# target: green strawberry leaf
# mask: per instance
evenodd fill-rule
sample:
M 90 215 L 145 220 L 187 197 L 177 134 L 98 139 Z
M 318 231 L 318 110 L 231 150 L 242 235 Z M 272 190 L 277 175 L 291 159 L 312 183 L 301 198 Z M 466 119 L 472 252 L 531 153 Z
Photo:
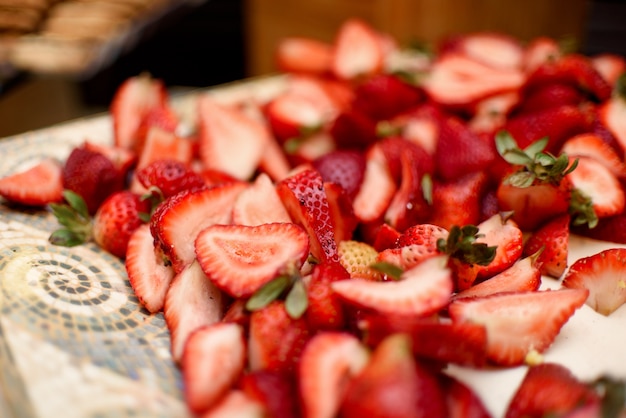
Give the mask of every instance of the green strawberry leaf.
M 285 300 L 285 308 L 287 312 L 291 318 L 296 319 L 300 318 L 304 313 L 308 307 L 308 299 L 306 289 L 302 280 L 296 280 L 293 284 L 292 288 L 288 293 Z
M 68 229 L 58 229 L 49 236 L 48 240 L 51 244 L 60 246 L 71 247 L 77 246 L 82 244 L 86 242 L 86 237 L 78 234 Z
M 385 262 L 375 262 L 370 265 L 370 269 L 371 268 L 385 275 L 394 280 L 400 280 L 401 276 L 404 271 L 401 267 L 391 263 Z
M 260 310 L 275 300 L 287 289 L 291 282 L 290 277 L 286 275 L 281 275 L 264 285 L 249 298 L 246 304 L 246 309 L 250 311 Z
M 476 242 L 477 239 L 483 236 L 479 231 L 478 227 L 471 225 L 467 225 L 462 227 L 456 226 L 451 227 L 447 240 L 440 238 L 437 242 L 437 249 L 441 252 L 468 264 L 489 265 L 495 257 L 497 248 L 496 246 L 488 246 L 487 244 Z

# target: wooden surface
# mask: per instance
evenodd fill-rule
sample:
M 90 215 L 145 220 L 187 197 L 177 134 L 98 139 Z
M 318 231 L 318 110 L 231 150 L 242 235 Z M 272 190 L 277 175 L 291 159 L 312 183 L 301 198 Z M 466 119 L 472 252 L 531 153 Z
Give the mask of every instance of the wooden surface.
M 364 19 L 380 30 L 389 33 L 402 43 L 413 41 L 433 42 L 447 35 L 480 30 L 503 31 L 526 41 L 541 34 L 556 37 L 572 37 L 580 41 L 584 35 L 585 21 L 588 11 L 588 1 L 583 0 L 401 0 L 247 0 L 245 7 L 248 71 L 249 75 L 263 74 L 274 70 L 272 55 L 277 42 L 283 37 L 292 35 L 307 36 L 331 42 L 338 27 L 346 18 L 356 16 Z

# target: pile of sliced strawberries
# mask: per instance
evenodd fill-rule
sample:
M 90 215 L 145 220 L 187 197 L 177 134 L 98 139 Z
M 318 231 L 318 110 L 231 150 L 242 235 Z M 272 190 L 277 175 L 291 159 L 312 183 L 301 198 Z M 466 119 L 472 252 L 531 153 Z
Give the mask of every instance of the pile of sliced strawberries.
M 400 48 L 393 38 L 354 18 L 340 26 L 333 44 L 305 38 L 287 38 L 276 47 L 277 66 L 286 74 L 286 88 L 270 100 L 225 104 L 207 94 L 198 96 L 193 135 L 180 134 L 180 117 L 172 107 L 162 82 L 145 75 L 129 78 L 117 92 L 111 108 L 115 142 L 108 147 L 87 142 L 74 150 L 64 162 L 45 160 L 29 170 L 0 179 L 0 193 L 9 203 L 50 207 L 63 226 L 49 238 L 61 245 L 76 245 L 90 239 L 125 260 L 128 277 L 139 300 L 150 313 L 163 312 L 171 337 L 171 352 L 182 371 L 185 398 L 191 412 L 199 416 L 344 417 L 489 417 L 487 409 L 471 388 L 445 373 L 448 364 L 479 368 L 530 365 L 528 373 L 509 405 L 505 416 L 597 416 L 608 400 L 607 392 L 578 379 L 561 366 L 539 361 L 565 324 L 584 303 L 606 316 L 626 302 L 626 250 L 615 248 L 567 265 L 570 233 L 626 244 L 625 181 L 626 119 L 626 59 L 608 54 L 591 57 L 564 51 L 554 39 L 540 38 L 524 44 L 503 34 L 473 33 L 446 39 L 429 55 Z M 562 287 L 553 291 L 540 288 L 544 276 L 561 280 Z

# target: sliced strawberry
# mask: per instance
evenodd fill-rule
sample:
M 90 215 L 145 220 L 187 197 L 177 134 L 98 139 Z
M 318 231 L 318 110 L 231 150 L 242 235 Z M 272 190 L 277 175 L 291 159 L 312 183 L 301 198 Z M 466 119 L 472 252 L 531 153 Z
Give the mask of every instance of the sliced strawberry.
M 422 99 L 422 93 L 414 86 L 407 83 L 395 75 L 389 74 L 378 74 L 368 78 L 356 86 L 354 94 L 353 108 L 357 111 L 376 121 L 389 119 L 419 104 Z
M 322 330 L 341 330 L 347 325 L 342 303 L 332 289 L 332 283 L 341 280 L 349 279 L 350 275 L 346 269 L 339 263 L 324 263 L 315 265 L 306 286 L 308 305 L 307 309 L 305 313 L 305 318 L 309 328 L 313 333 Z
M 375 236 L 374 242 L 372 244 L 375 250 L 379 252 L 395 247 L 398 239 L 402 234 L 394 228 L 386 224 L 382 224 L 377 230 Z
M 135 230 L 131 236 L 128 244 L 125 261 L 125 266 L 130 284 L 135 294 L 141 303 L 149 312 L 154 313 L 161 311 L 163 307 L 167 290 L 174 276 L 174 271 L 170 266 L 166 264 L 163 256 L 159 248 L 154 246 L 154 241 L 150 231 L 149 225 L 143 224 Z
M 592 203 L 593 209 L 598 218 L 616 215 L 622 213 L 626 204 L 626 197 L 622 186 L 618 179 L 605 165 L 598 161 L 589 157 L 579 157 L 576 169 L 568 174 L 567 176 L 573 187 L 581 192 L 585 196 L 590 198 Z
M 238 298 L 250 296 L 265 284 L 280 274 L 285 274 L 299 269 L 309 254 L 308 236 L 302 228 L 292 223 L 273 223 L 255 226 L 235 225 L 210 225 L 199 233 L 195 241 L 196 256 L 203 270 L 213 283 L 230 295 Z
M 248 347 L 249 368 L 253 371 L 265 369 L 287 373 L 295 372 L 303 349 L 310 337 L 305 318 L 294 319 L 288 314 L 283 301 L 275 301 L 260 309 L 253 311 L 250 319 Z
M 301 37 L 287 37 L 280 40 L 276 47 L 275 56 L 276 65 L 280 71 L 285 72 L 300 73 L 317 74 L 321 75 L 330 72 L 333 53 L 333 47 L 329 44 L 316 39 Z
M 348 149 L 363 150 L 373 143 L 377 140 L 377 126 L 375 121 L 363 113 L 353 109 L 349 109 L 342 112 L 330 122 L 328 129 L 330 135 L 339 149 Z
M 484 325 L 487 329 L 487 353 L 489 360 L 497 364 L 506 366 L 522 364 L 528 354 L 534 351 L 541 353 L 548 349 L 563 326 L 579 307 L 583 305 L 589 292 L 583 289 L 564 289 L 558 290 L 503 293 L 485 297 L 457 299 L 450 304 L 448 310 L 453 322 L 471 322 Z
M 328 153 L 332 152 L 336 149 L 336 145 L 332 137 L 326 131 L 317 131 L 317 132 L 292 140 L 285 144 L 285 149 L 289 162 L 293 167 L 311 165 L 313 161 Z M 284 180 L 291 173 L 291 171 L 281 180 Z
M 358 225 L 358 220 L 355 215 L 353 210 L 352 201 L 343 187 L 335 183 L 329 182 L 324 182 L 324 191 L 327 197 L 334 231 L 335 240 L 337 245 L 342 241 L 352 239 L 355 231 Z
M 599 416 L 601 407 L 600 398 L 593 388 L 578 379 L 564 366 L 554 363 L 543 363 L 529 368 L 509 403 L 506 409 L 505 418 L 518 418 L 532 416 L 589 416 Z
M 504 34 L 493 32 L 475 32 L 457 36 L 447 39 L 439 49 L 439 53 L 443 55 L 454 52 L 463 54 L 474 60 L 478 61 L 493 68 L 516 69 L 521 67 L 524 52 L 522 46 L 518 40 L 513 37 Z
M 263 156 L 266 144 L 272 140 L 269 130 L 262 122 L 247 115 L 240 109 L 219 103 L 208 95 L 204 95 L 198 99 L 198 105 L 200 152 L 200 159 L 205 167 L 222 171 L 242 180 L 249 179 L 256 170 Z
M 418 224 L 409 228 L 396 238 L 395 245 L 391 248 L 385 249 L 378 254 L 377 261 L 389 263 L 396 265 L 406 270 L 410 269 L 429 257 L 435 256 L 442 253 L 438 250 L 437 242 L 441 239 L 447 239 L 448 235 L 448 231 L 440 226 L 429 224 Z
M 614 148 L 599 135 L 595 133 L 583 133 L 570 138 L 563 145 L 561 152 L 567 154 L 570 158 L 583 157 L 590 157 L 600 162 L 608 168 L 613 174 L 619 178 L 626 178 L 626 165 Z
M 555 59 L 544 62 L 528 75 L 526 82 L 526 87 L 557 82 L 569 83 L 593 95 L 595 99 L 601 102 L 607 100 L 611 94 L 611 87 L 601 74 L 594 68 L 589 58 L 579 54 L 567 54 Z
M 540 252 L 537 258 L 540 268 L 541 274 L 550 276 L 556 278 L 560 278 L 567 268 L 568 264 L 569 234 L 570 214 L 563 214 L 541 226 L 527 239 L 524 245 L 524 255 L 529 256 Z
M 150 130 L 154 127 L 161 129 L 167 132 L 176 133 L 180 123 L 180 119 L 177 113 L 172 108 L 167 105 L 161 105 L 150 108 L 144 115 L 135 135 L 136 140 L 135 149 L 140 153 L 144 145 L 145 140 Z
M 586 303 L 595 310 L 604 315 L 609 315 L 626 302 L 626 277 L 624 273 L 624 267 L 626 263 L 626 249 L 615 248 L 603 251 L 588 257 L 582 258 L 573 263 L 563 279 L 563 286 L 567 288 L 586 289 L 590 293 Z
M 484 326 L 476 324 L 464 323 L 454 323 L 433 318 L 423 318 L 412 316 L 404 316 L 370 313 L 359 317 L 358 323 L 359 329 L 363 334 L 364 342 L 370 346 L 375 346 L 391 335 L 398 333 L 408 334 L 411 338 L 413 354 L 424 361 L 428 361 L 443 365 L 450 363 L 474 367 L 481 367 L 485 365 L 486 359 L 487 333 Z
M 336 150 L 320 157 L 313 161 L 313 166 L 320 174 L 325 182 L 332 182 L 337 184 L 344 188 L 351 199 L 354 199 L 360 188 L 363 181 L 366 164 L 364 154 L 360 152 L 352 150 Z
M 296 223 L 302 226 L 309 234 L 311 254 L 321 262 L 338 260 L 333 221 L 331 217 L 329 204 L 324 189 L 323 179 L 317 171 L 310 169 L 305 169 L 281 181 L 277 186 L 278 193 L 291 218 Z
M 626 70 L 626 58 L 621 55 L 610 53 L 602 53 L 590 57 L 592 65 L 598 73 L 600 73 L 609 85 L 613 88 L 619 78 Z
M 626 110 L 626 95 L 623 91 L 626 84 L 626 76 L 622 75 L 617 81 L 614 89 L 615 93 L 612 97 L 603 103 L 598 110 L 599 114 L 599 119 L 603 125 L 614 137 L 620 146 L 622 150 L 626 150 L 626 124 L 625 120 Z
M 331 417 L 337 415 L 345 392 L 350 380 L 361 371 L 368 361 L 369 353 L 367 349 L 354 335 L 342 332 L 321 332 L 311 338 L 303 350 L 298 367 L 298 386 L 303 416 L 314 418 Z
M 190 264 L 196 258 L 194 242 L 199 233 L 208 226 L 215 224 L 229 224 L 232 219 L 232 208 L 237 197 L 247 186 L 242 182 L 230 182 L 211 188 L 182 192 L 166 200 L 158 207 L 151 220 L 151 232 L 177 272 L 181 271 L 185 266 Z
M 62 166 L 58 161 L 51 159 L 45 159 L 38 162 L 34 165 L 24 170 L 6 176 L 0 179 L 0 196 L 11 202 L 24 205 L 33 206 L 44 206 L 50 203 L 59 202 L 63 201 L 63 194 Z
M 111 160 L 103 154 L 92 150 L 84 146 L 80 146 L 73 149 L 65 161 L 62 173 L 62 186 L 64 189 L 71 190 L 78 194 L 82 197 L 86 204 L 90 214 L 94 214 L 98 208 L 106 198 L 114 192 L 122 190 L 125 184 L 125 173 L 119 171 Z
M 524 75 L 520 70 L 495 68 L 459 53 L 450 53 L 438 58 L 434 63 L 428 76 L 424 79 L 423 86 L 429 97 L 434 101 L 445 106 L 457 108 L 468 106 L 488 96 L 506 91 L 512 91 L 520 88 L 524 82 Z
M 193 170 L 190 165 L 182 161 L 167 158 L 153 161 L 151 163 L 135 172 L 136 177 L 143 187 L 147 189 L 156 187 L 161 195 L 166 198 L 185 190 L 200 188 L 206 186 L 206 182 L 201 175 Z
M 463 121 L 456 117 L 448 117 L 441 120 L 439 128 L 439 137 L 434 156 L 436 171 L 437 175 L 443 180 L 448 181 L 456 179 L 466 174 L 484 170 L 497 156 L 492 147 L 471 131 Z
M 239 386 L 244 393 L 249 397 L 261 403 L 264 407 L 267 416 L 278 418 L 298 418 L 299 407 L 297 397 L 297 390 L 295 381 L 289 374 L 263 369 L 249 372 L 243 375 L 239 382 Z
M 453 286 L 451 272 L 445 265 L 445 257 L 431 257 L 411 269 L 404 272 L 399 281 L 386 281 L 380 282 L 355 278 L 333 283 L 332 288 L 339 296 L 351 304 L 376 310 L 383 313 L 409 314 L 426 316 L 435 312 L 446 306 L 452 293 Z
M 522 64 L 523 69 L 526 73 L 530 73 L 544 63 L 559 58 L 562 54 L 561 49 L 556 39 L 545 36 L 541 36 L 530 40 L 525 49 Z
M 113 121 L 113 125 L 114 139 L 116 146 L 137 151 L 138 147 L 137 137 L 138 131 L 146 114 L 154 107 L 165 106 L 168 98 L 163 81 L 153 78 L 148 75 L 142 75 L 131 77 L 125 80 L 117 89 L 111 103 L 110 110 Z
M 267 144 L 260 161 L 259 162 L 259 170 L 270 176 L 273 181 L 279 181 L 287 177 L 291 168 L 289 160 L 283 149 L 276 140 L 270 140 Z
M 585 98 L 584 92 L 574 85 L 566 83 L 557 83 L 556 82 L 525 89 L 524 96 L 516 110 L 517 113 L 528 113 L 566 105 L 573 106 L 579 105 Z
M 443 182 L 439 181 L 434 182 L 432 193 L 432 208 L 431 215 L 427 220 L 433 224 L 449 230 L 453 225 L 462 225 L 477 224 L 483 220 L 482 208 L 483 204 L 483 199 L 486 194 L 489 184 L 489 178 L 486 172 L 482 171 L 478 171 L 466 175 L 452 181 Z
M 377 260 L 378 256 L 378 252 L 370 245 L 364 242 L 353 240 L 346 240 L 338 243 L 338 248 L 339 262 L 347 271 L 352 278 L 358 278 L 373 281 L 377 281 L 382 280 L 382 276 L 380 272 L 371 267 Z
M 329 118 L 329 110 L 325 102 L 320 103 L 305 95 L 294 92 L 287 91 L 271 100 L 265 107 L 265 113 L 273 134 L 278 139 L 280 143 L 284 143 L 290 140 L 299 138 L 309 133 L 318 130 L 326 123 Z
M 223 313 L 224 298 L 220 290 L 210 282 L 197 262 L 193 262 L 176 275 L 167 291 L 163 309 L 164 316 L 171 339 L 171 352 L 173 360 L 178 364 L 182 359 L 186 343 L 189 337 L 193 332 L 201 327 L 214 324 L 221 320 Z
M 102 203 L 94 216 L 93 223 L 93 239 L 100 247 L 114 255 L 121 258 L 125 257 L 131 236 L 136 229 L 143 225 L 142 215 L 150 213 L 149 202 L 141 199 L 140 196 L 127 190 L 123 190 L 112 194 Z
M 620 213 L 622 214 L 598 219 L 598 224 L 591 229 L 588 224 L 577 226 L 572 226 L 572 232 L 579 235 L 598 240 L 603 241 L 626 244 L 626 213 Z
M 361 373 L 354 377 L 349 384 L 340 411 L 340 416 L 347 418 L 365 417 L 376 418 L 389 417 L 392 410 L 394 416 L 410 418 L 425 416 L 437 418 L 446 416 L 445 399 L 436 377 L 419 363 L 415 361 L 412 353 L 411 340 L 407 335 L 397 334 L 385 339 L 377 346 Z
M 453 297 L 456 299 L 466 297 L 480 297 L 492 295 L 498 293 L 525 291 L 534 291 L 538 290 L 542 282 L 540 267 L 541 265 L 538 261 L 536 256 L 529 256 L 516 261 L 512 266 L 488 279 L 474 285 L 473 286 L 458 293 Z
M 495 133 L 503 128 L 509 114 L 518 106 L 521 99 L 521 95 L 519 91 L 507 91 L 487 97 L 477 102 L 474 107 L 474 114 L 468 122 L 469 129 L 480 136 L 489 138 Z
M 353 201 L 354 213 L 361 222 L 370 222 L 380 220 L 383 216 L 389 205 L 397 189 L 394 179 L 390 171 L 386 157 L 380 145 L 376 144 L 369 149 L 366 154 L 366 165 L 363 182 L 361 186 Z
M 231 389 L 243 371 L 246 357 L 244 334 L 240 326 L 233 323 L 218 323 L 204 326 L 190 334 L 185 344 L 181 362 L 181 366 L 184 396 L 187 405 L 192 412 L 199 414 L 206 412 L 218 403 Z
M 233 223 L 241 225 L 257 225 L 276 222 L 281 223 L 291 222 L 289 215 L 278 195 L 275 187 L 268 175 L 261 173 L 246 189 L 241 192 L 234 203 L 233 210 Z
M 353 18 L 345 21 L 338 30 L 334 44 L 334 50 L 332 64 L 332 71 L 334 75 L 340 79 L 350 80 L 355 78 L 369 76 L 377 73 L 381 71 L 383 67 L 385 53 L 383 47 L 381 37 L 368 23 L 359 19 Z
M 458 379 L 448 375 L 441 374 L 440 379 L 446 397 L 447 409 L 449 418 L 487 418 L 491 417 L 480 397 L 474 392 L 472 388 Z

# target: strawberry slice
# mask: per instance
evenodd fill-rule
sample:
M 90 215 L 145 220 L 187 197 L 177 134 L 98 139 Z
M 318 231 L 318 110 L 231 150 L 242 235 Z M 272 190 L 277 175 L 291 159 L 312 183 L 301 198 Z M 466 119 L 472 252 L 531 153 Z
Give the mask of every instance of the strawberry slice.
M 235 417 L 258 418 L 266 418 L 267 412 L 264 408 L 263 404 L 249 396 L 243 391 L 239 389 L 233 388 L 224 395 L 212 408 L 201 415 L 202 418 L 226 418 Z
M 366 164 L 363 181 L 359 190 L 354 199 L 353 205 L 355 216 L 363 223 L 381 220 L 396 192 L 397 187 L 389 167 L 388 161 L 379 143 L 377 143 L 366 152 Z
M 620 76 L 626 71 L 626 58 L 621 55 L 619 55 L 612 53 L 601 53 L 590 57 L 591 64 L 597 72 L 601 74 L 602 76 L 612 88 L 616 86 L 615 85 Z
M 624 273 L 624 266 L 626 262 L 626 249 L 615 248 L 606 250 L 588 257 L 582 258 L 573 263 L 564 278 L 562 284 L 567 288 L 588 290 L 589 296 L 586 303 L 596 311 L 604 315 L 609 315 L 626 302 L 626 277 Z
M 371 267 L 376 261 L 378 257 L 378 252 L 370 245 L 364 242 L 353 240 L 343 240 L 338 245 L 339 263 L 343 266 L 352 278 L 358 278 L 373 281 L 379 281 L 383 279 L 383 275 L 377 270 Z
M 554 82 L 543 85 L 537 86 L 531 86 L 524 89 L 524 96 L 519 105 L 514 111 L 519 114 L 528 113 L 567 105 L 576 106 L 583 102 L 585 98 L 583 91 L 573 85 L 566 83 L 561 83 Z
M 399 281 L 374 281 L 356 278 L 336 282 L 332 284 L 333 290 L 342 298 L 350 304 L 375 310 L 383 313 L 400 314 L 408 314 L 425 316 L 436 312 L 446 306 L 452 294 L 453 285 L 451 272 L 446 266 L 446 257 L 438 256 L 423 261 L 415 267 L 404 272 Z
M 59 202 L 63 200 L 63 195 L 62 166 L 58 161 L 51 159 L 45 159 L 36 163 L 35 165 L 18 172 L 6 176 L 0 179 L 0 195 L 8 201 L 23 205 L 34 206 L 44 206 L 50 203 Z
M 167 290 L 174 276 L 174 270 L 169 266 L 164 263 L 164 258 L 159 248 L 154 246 L 154 241 L 150 231 L 149 225 L 143 224 L 134 231 L 129 240 L 126 254 L 125 265 L 129 281 L 135 294 L 141 303 L 149 312 L 154 313 L 161 311 L 163 307 Z
M 291 223 L 273 223 L 254 226 L 236 225 L 211 225 L 201 231 L 195 241 L 196 256 L 203 270 L 213 283 L 230 295 L 238 298 L 250 296 L 265 284 L 280 274 L 286 274 L 299 270 L 309 253 L 308 235 L 301 227 Z
M 410 269 L 418 264 L 422 261 L 430 257 L 440 254 L 437 245 L 439 239 L 447 239 L 448 235 L 448 231 L 440 226 L 429 224 L 418 224 L 409 228 L 397 237 L 395 244 L 392 248 L 385 249 L 378 254 L 377 261 L 384 262 L 396 265 L 406 270 Z
M 368 362 L 360 373 L 351 380 L 340 408 L 340 416 L 345 418 L 368 417 L 375 418 L 390 417 L 390 411 L 394 411 L 393 416 L 412 418 L 424 416 L 435 418 L 442 418 L 446 416 L 445 398 L 441 387 L 436 376 L 414 359 L 412 352 L 412 342 L 406 334 L 395 334 L 382 341 L 374 350 Z
M 544 291 L 531 291 L 504 293 L 484 297 L 456 299 L 450 304 L 448 310 L 453 322 L 470 322 L 484 325 L 487 330 L 487 355 L 489 360 L 498 365 L 509 366 L 522 364 L 530 352 L 543 352 L 551 345 L 563 326 L 579 307 L 583 305 L 589 293 L 586 289 L 563 289 Z
M 187 405 L 192 412 L 200 414 L 209 410 L 219 402 L 231 389 L 243 371 L 246 359 L 246 354 L 243 329 L 239 325 L 232 323 L 219 323 L 203 326 L 190 334 L 185 345 L 181 361 L 181 366 L 184 397 Z
M 338 30 L 336 38 L 334 42 L 334 52 L 331 66 L 333 74 L 340 79 L 350 80 L 360 77 L 370 76 L 381 71 L 383 67 L 385 53 L 381 37 L 369 24 L 359 19 L 353 18 L 345 21 Z
M 146 74 L 132 77 L 125 80 L 117 89 L 111 103 L 110 110 L 113 121 L 114 145 L 131 150 L 138 151 L 138 142 L 137 135 L 144 118 L 152 108 L 166 105 L 168 97 L 164 84 L 161 80 L 155 79 Z
M 579 235 L 597 240 L 617 243 L 626 244 L 626 213 L 622 213 L 618 215 L 598 219 L 597 225 L 592 228 L 587 224 L 571 226 L 572 232 Z
M 182 161 L 167 158 L 154 161 L 135 172 L 136 178 L 145 189 L 157 188 L 158 192 L 152 190 L 153 194 L 157 193 L 166 198 L 185 190 L 204 187 L 206 183 L 203 177 L 192 169 L 190 165 Z
M 556 39 L 545 36 L 540 36 L 530 40 L 525 49 L 522 64 L 523 69 L 527 74 L 531 73 L 544 63 L 558 58 L 563 55 L 561 49 Z
M 302 73 L 322 75 L 330 72 L 333 54 L 333 46 L 325 42 L 320 41 L 316 39 L 301 37 L 287 37 L 280 40 L 275 51 L 275 59 L 278 69 L 283 72 Z
M 200 158 L 204 167 L 222 171 L 238 179 L 244 180 L 249 179 L 258 167 L 263 156 L 266 145 L 272 140 L 269 130 L 262 122 L 247 115 L 242 109 L 221 104 L 208 95 L 203 95 L 198 101 L 199 135 L 199 148 Z
M 315 265 L 306 286 L 308 305 L 305 316 L 308 327 L 313 332 L 324 330 L 340 330 L 344 328 L 346 324 L 346 317 L 342 303 L 339 298 L 332 289 L 332 283 L 341 280 L 349 279 L 350 275 L 346 269 L 339 263 L 324 263 Z
M 332 182 L 337 184 L 344 188 L 351 200 L 356 196 L 361 186 L 364 176 L 366 161 L 363 153 L 355 150 L 335 150 L 324 155 L 316 159 L 312 162 L 313 167 L 319 172 L 325 182 Z
M 539 263 L 541 274 L 556 278 L 560 278 L 565 271 L 568 265 L 569 234 L 570 214 L 563 214 L 541 226 L 525 241 L 523 254 L 527 256 L 538 254 L 537 261 Z
M 266 173 L 261 173 L 256 178 L 246 189 L 241 192 L 234 203 L 232 216 L 234 224 L 254 226 L 269 223 L 286 223 L 291 222 L 289 215 L 282 202 L 270 177 Z
M 277 191 L 292 220 L 306 230 L 309 236 L 311 253 L 319 262 L 338 261 L 337 247 L 333 222 L 331 216 L 329 202 L 324 190 L 324 182 L 318 171 L 311 169 L 306 169 L 290 176 L 277 184 Z
M 512 37 L 501 33 L 491 32 L 474 32 L 446 39 L 439 49 L 439 53 L 443 55 L 454 52 L 463 54 L 472 59 L 483 63 L 493 68 L 512 69 L 520 68 L 523 60 L 524 51 L 519 41 Z
M 452 181 L 435 181 L 433 185 L 432 196 L 432 205 L 431 216 L 427 219 L 431 223 L 437 225 L 443 228 L 448 229 L 455 225 L 465 225 L 476 224 L 483 220 L 482 208 L 483 206 L 483 199 L 487 193 L 490 179 L 485 171 L 478 171 L 460 177 Z
M 579 191 L 585 196 L 591 199 L 593 210 L 598 218 L 606 217 L 616 215 L 622 213 L 626 204 L 626 198 L 623 187 L 618 179 L 605 165 L 598 161 L 589 157 L 579 157 L 576 169 L 569 173 L 567 176 L 573 187 Z
M 602 123 L 614 137 L 619 144 L 622 150 L 626 149 L 626 123 L 624 117 L 626 114 L 626 93 L 624 92 L 626 84 L 626 75 L 622 75 L 617 81 L 614 90 L 614 94 L 600 106 L 598 111 L 600 120 Z
M 467 297 L 480 297 L 487 296 L 499 293 L 526 291 L 534 291 L 538 290 L 542 282 L 540 264 L 536 256 L 529 256 L 516 261 L 512 266 L 490 278 L 458 293 L 453 297 L 456 299 Z
M 264 369 L 291 374 L 296 370 L 302 352 L 310 336 L 306 321 L 303 317 L 295 319 L 288 314 L 283 301 L 276 300 L 264 307 L 252 312 L 250 319 L 248 339 L 248 357 L 250 370 L 255 371 Z
M 301 137 L 308 132 L 314 132 L 322 127 L 329 120 L 328 107 L 323 103 L 319 103 L 307 96 L 296 92 L 287 91 L 271 100 L 265 107 L 265 113 L 273 134 L 280 143 L 284 143 L 290 140 Z
M 563 145 L 561 151 L 571 158 L 582 157 L 590 157 L 606 166 L 613 174 L 619 178 L 626 178 L 626 165 L 613 147 L 608 143 L 599 135 L 595 133 L 583 133 L 575 136 L 567 140 Z
M 314 418 L 332 417 L 337 415 L 345 392 L 350 380 L 361 371 L 368 361 L 369 353 L 367 349 L 354 335 L 342 332 L 323 332 L 315 335 L 309 340 L 302 353 L 298 367 L 298 386 L 303 416 Z
M 164 318 L 171 337 L 171 352 L 173 360 L 177 363 L 181 363 L 187 340 L 194 331 L 204 326 L 214 324 L 221 320 L 223 313 L 224 297 L 220 291 L 206 276 L 197 262 L 193 262 L 174 277 L 167 291 L 163 309 Z
M 247 183 L 241 182 L 231 182 L 210 188 L 184 191 L 164 201 L 157 209 L 151 219 L 151 232 L 177 272 L 181 271 L 184 267 L 192 263 L 196 256 L 194 242 L 200 231 L 213 224 L 229 224 L 232 219 L 232 209 L 237 196 L 247 187 Z
M 563 366 L 555 363 L 543 363 L 529 368 L 507 407 L 505 418 L 518 418 L 532 416 L 575 416 L 584 417 L 601 416 L 601 404 L 599 395 L 588 385 L 581 381 Z

